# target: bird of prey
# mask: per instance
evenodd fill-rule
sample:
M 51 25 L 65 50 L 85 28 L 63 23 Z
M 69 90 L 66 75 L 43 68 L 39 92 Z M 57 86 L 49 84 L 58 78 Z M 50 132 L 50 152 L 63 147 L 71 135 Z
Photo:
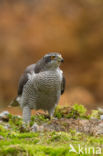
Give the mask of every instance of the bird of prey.
M 20 79 L 18 89 L 18 95 L 16 99 L 16 100 L 20 105 L 23 111 L 23 118 L 24 122 L 28 122 L 30 121 L 31 113 L 31 109 L 37 109 L 35 110 L 41 109 L 45 111 L 48 111 L 50 118 L 52 118 L 55 110 L 55 108 L 59 101 L 61 94 L 63 94 L 65 89 L 65 79 L 63 73 L 64 72 L 60 69 L 60 65 L 64 60 L 60 53 L 54 52 L 53 53 L 49 53 L 44 56 L 35 64 L 29 65 L 25 70 Z

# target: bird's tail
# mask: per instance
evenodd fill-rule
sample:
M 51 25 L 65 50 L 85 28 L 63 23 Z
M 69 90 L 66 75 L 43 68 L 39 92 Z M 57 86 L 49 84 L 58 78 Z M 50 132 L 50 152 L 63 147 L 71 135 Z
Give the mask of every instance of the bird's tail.
M 10 103 L 8 107 L 15 107 L 20 106 L 20 105 L 18 101 L 18 97 L 17 97 L 13 99 Z

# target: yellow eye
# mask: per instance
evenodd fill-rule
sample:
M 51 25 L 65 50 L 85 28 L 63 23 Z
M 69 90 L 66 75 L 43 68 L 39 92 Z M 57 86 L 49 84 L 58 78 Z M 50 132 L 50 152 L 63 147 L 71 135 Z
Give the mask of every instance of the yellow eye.
M 51 56 L 51 60 L 55 59 L 55 56 Z

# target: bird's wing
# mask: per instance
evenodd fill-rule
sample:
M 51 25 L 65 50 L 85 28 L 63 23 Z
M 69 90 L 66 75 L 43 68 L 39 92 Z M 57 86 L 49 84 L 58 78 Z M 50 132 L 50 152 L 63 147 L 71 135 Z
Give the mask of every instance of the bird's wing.
M 65 90 L 66 80 L 63 73 L 62 72 L 62 76 L 61 89 L 61 96 L 63 94 Z
M 27 76 L 33 73 L 31 72 L 35 72 L 35 64 L 31 64 L 33 65 L 30 65 L 26 68 L 24 72 L 21 76 L 19 81 L 18 90 L 18 96 L 22 95 L 23 88 L 26 83 L 29 79 L 29 76 Z

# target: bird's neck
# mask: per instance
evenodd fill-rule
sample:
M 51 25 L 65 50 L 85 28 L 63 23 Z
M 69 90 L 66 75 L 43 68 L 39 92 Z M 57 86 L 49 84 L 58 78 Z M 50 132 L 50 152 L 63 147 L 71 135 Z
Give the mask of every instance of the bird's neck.
M 50 65 L 51 66 L 46 66 L 45 63 L 40 60 L 40 61 L 37 62 L 35 68 L 35 73 L 37 73 L 47 71 L 55 71 L 59 68 L 57 64 L 56 66 L 56 64 L 52 66 Z

